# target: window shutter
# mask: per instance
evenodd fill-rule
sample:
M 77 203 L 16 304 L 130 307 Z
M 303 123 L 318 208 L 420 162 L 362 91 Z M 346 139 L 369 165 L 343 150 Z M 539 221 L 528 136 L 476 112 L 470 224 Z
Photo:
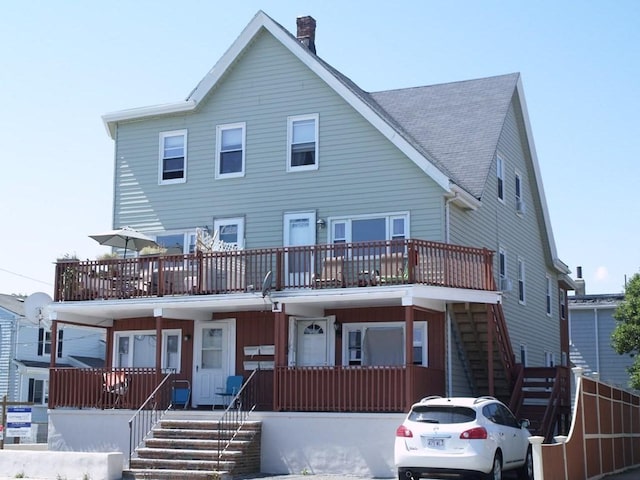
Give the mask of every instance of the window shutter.
M 44 330 L 43 328 L 39 328 L 38 335 L 38 346 L 37 353 L 38 357 L 43 355 L 44 345 Z
M 60 358 L 62 357 L 63 339 L 63 330 L 59 330 L 58 333 L 57 357 Z

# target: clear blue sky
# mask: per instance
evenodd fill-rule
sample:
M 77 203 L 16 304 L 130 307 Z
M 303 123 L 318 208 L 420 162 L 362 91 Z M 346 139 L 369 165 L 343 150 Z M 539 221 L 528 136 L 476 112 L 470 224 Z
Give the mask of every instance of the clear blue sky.
M 297 15 L 312 15 L 317 21 L 316 45 L 319 55 L 366 90 L 373 91 L 455 81 L 514 72 L 521 72 L 558 253 L 573 272 L 581 265 L 589 294 L 622 292 L 625 278 L 640 271 L 640 216 L 637 197 L 640 180 L 640 2 L 635 0 L 597 1 L 363 1 L 327 0 L 305 1 L 125 1 L 96 2 L 44 1 L 5 2 L 0 9 L 0 141 L 3 155 L 0 173 L 0 293 L 52 292 L 54 260 L 68 252 L 89 259 L 108 250 L 87 237 L 112 227 L 113 145 L 102 124 L 101 114 L 119 110 L 183 100 L 261 9 L 293 33 Z

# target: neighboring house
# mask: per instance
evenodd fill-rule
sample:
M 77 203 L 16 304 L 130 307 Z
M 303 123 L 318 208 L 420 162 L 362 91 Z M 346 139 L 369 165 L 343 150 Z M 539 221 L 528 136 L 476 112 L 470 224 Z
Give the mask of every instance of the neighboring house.
M 149 393 L 142 368 L 152 369 L 154 386 L 168 370 L 192 384 L 191 406 L 215 408 L 226 401 L 219 394 L 229 375 L 256 376 L 259 393 L 257 409 L 264 412 L 302 412 L 401 413 L 422 396 L 493 394 L 520 408 L 525 402 L 512 392 L 525 367 L 547 367 L 545 379 L 567 374 L 569 350 L 565 292 L 574 288 L 567 266 L 558 259 L 519 74 L 372 93 L 363 90 L 315 54 L 315 21 L 310 17 L 299 18 L 297 38 L 262 12 L 258 12 L 231 47 L 184 101 L 104 115 L 106 129 L 115 142 L 114 227 L 132 226 L 173 250 L 172 255 L 132 256 L 116 261 L 58 262 L 52 315 L 54 331 L 67 322 L 103 327 L 107 333 L 107 366 L 136 376 L 121 407 L 137 408 Z M 49 391 L 55 407 L 93 407 L 63 397 L 62 390 L 94 388 L 88 379 L 72 384 L 58 368 L 52 370 L 61 391 Z M 224 252 L 210 252 L 197 241 L 202 230 L 234 247 Z
M 6 396 L 9 401 L 15 401 L 17 398 L 17 386 L 15 369 L 12 365 L 12 361 L 15 357 L 16 336 L 18 329 L 18 325 L 24 317 L 24 297 L 14 295 L 0 294 L 0 399 Z
M 49 368 L 51 364 L 51 330 L 43 324 L 39 325 L 25 315 L 24 297 L 0 294 L 0 337 L 3 341 L 0 345 L 0 359 L 2 367 L 0 371 L 0 381 L 3 388 L 2 395 L 6 394 L 9 401 L 31 403 L 34 435 L 31 441 L 46 442 L 47 434 L 48 414 Z M 104 366 L 104 331 L 89 327 L 67 325 L 57 331 L 56 366 L 63 368 L 92 368 Z
M 619 355 L 612 346 L 611 336 L 618 322 L 613 316 L 617 307 L 624 299 L 624 293 L 612 294 L 586 294 L 585 282 L 582 278 L 581 267 L 577 267 L 577 274 L 575 295 L 569 297 L 569 314 L 571 361 L 573 365 L 583 368 L 587 375 L 598 373 L 601 381 L 624 388 L 629 388 L 629 375 L 627 370 L 633 363 L 633 358 L 629 355 Z

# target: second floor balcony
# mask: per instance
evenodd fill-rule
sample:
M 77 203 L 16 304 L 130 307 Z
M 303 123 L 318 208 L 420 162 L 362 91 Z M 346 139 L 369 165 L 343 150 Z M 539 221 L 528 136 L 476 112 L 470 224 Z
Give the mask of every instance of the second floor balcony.
M 274 291 L 331 289 L 364 287 L 369 288 L 408 284 L 420 284 L 452 288 L 491 291 L 496 290 L 493 275 L 493 252 L 487 249 L 467 247 L 415 239 L 268 248 L 221 252 L 198 252 L 191 254 L 140 256 L 129 258 L 102 260 L 61 260 L 56 263 L 54 301 L 89 301 L 99 299 L 119 299 L 195 295 L 214 295 L 253 292 L 259 292 L 266 288 Z

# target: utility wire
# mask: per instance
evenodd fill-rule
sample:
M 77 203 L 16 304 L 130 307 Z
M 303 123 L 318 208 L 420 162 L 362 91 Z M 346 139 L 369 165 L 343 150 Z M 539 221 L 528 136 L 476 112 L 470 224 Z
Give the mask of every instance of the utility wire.
M 49 286 L 53 286 L 53 284 L 52 283 L 33 278 L 25 275 L 14 272 L 0 267 L 0 271 L 2 271 L 13 275 L 33 281 L 44 284 Z

